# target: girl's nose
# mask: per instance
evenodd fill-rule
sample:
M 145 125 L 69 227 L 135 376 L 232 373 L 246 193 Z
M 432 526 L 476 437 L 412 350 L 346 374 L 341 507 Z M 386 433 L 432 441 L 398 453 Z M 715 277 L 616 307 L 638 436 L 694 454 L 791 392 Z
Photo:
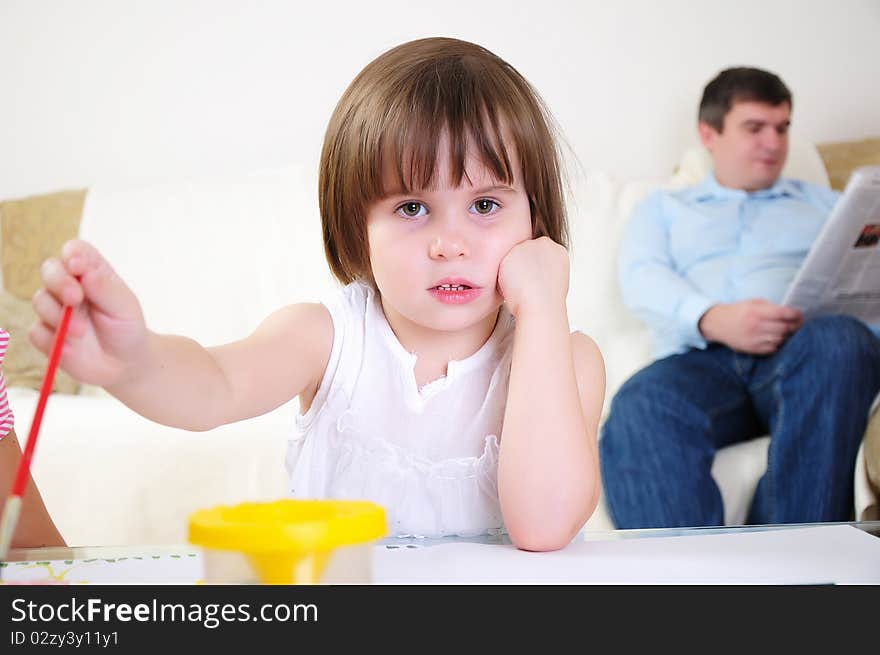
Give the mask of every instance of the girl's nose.
M 432 259 L 439 260 L 451 260 L 465 258 L 469 256 L 469 249 L 465 239 L 461 233 L 445 230 L 434 235 L 430 241 L 429 250 L 429 255 Z
M 440 260 L 455 260 L 468 257 L 470 253 L 468 234 L 468 218 L 461 215 L 455 208 L 437 208 L 432 218 L 429 245 L 429 255 L 431 259 Z

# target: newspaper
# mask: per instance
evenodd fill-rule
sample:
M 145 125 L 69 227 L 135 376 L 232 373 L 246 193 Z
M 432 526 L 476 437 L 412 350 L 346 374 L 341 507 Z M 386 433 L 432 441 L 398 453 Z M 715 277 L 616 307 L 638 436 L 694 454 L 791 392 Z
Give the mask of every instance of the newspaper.
M 852 173 L 842 196 L 836 204 L 785 295 L 782 304 L 802 310 L 806 318 L 827 314 L 845 314 L 853 316 L 868 324 L 880 324 L 880 166 L 859 167 Z

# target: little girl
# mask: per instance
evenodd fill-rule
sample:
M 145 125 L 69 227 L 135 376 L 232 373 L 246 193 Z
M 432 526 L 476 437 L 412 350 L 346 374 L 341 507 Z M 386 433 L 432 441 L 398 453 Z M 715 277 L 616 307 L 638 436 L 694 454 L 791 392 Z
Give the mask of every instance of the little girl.
M 568 288 L 567 228 L 557 151 L 543 104 L 527 81 L 507 63 L 480 46 L 444 37 L 405 42 L 368 64 L 345 91 L 329 122 L 320 162 L 319 199 L 327 261 L 344 288 L 322 304 L 297 304 L 277 310 L 244 340 L 208 349 L 185 337 L 156 334 L 147 329 L 137 299 L 93 246 L 79 240 L 66 243 L 60 259 L 47 260 L 42 269 L 44 287 L 33 298 L 38 318 L 29 335 L 36 346 L 47 352 L 64 303 L 75 307 L 60 365 L 80 381 L 101 385 L 135 411 L 159 423 L 201 431 L 268 412 L 298 395 L 301 406 L 287 460 L 291 494 L 298 497 L 368 498 L 385 506 L 393 534 L 470 535 L 503 528 L 517 547 L 532 550 L 558 549 L 569 543 L 595 509 L 599 488 L 596 437 L 605 384 L 601 354 L 587 335 L 570 333 L 565 301 Z

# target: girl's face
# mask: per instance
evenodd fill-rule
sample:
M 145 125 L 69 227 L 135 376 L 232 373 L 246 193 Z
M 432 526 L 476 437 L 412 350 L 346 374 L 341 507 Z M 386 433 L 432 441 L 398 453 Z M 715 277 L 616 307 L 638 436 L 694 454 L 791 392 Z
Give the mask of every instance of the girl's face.
M 532 238 L 531 211 L 516 156 L 510 156 L 516 177 L 510 185 L 497 181 L 475 155 L 467 157 L 465 175 L 457 187 L 450 180 L 450 164 L 447 143 L 441 143 L 433 187 L 408 194 L 396 191 L 372 204 L 367 211 L 367 231 L 372 271 L 389 323 L 401 337 L 401 331 L 424 328 L 434 331 L 454 332 L 474 328 L 488 336 L 503 300 L 497 284 L 500 263 L 514 245 Z

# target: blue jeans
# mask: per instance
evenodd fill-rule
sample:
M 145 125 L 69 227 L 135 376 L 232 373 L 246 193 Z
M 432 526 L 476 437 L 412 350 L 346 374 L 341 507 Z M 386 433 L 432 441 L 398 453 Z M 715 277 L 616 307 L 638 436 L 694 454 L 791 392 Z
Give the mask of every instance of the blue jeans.
M 770 433 L 767 470 L 759 481 L 749 514 L 748 523 L 779 523 L 850 520 L 852 514 L 854 461 L 866 427 L 870 405 L 880 389 L 880 341 L 863 323 L 846 316 L 825 316 L 808 321 L 771 356 L 750 356 L 717 344 L 658 360 L 629 379 L 615 397 L 599 443 L 601 472 L 609 513 L 617 528 L 675 527 L 724 524 L 721 494 L 710 472 L 716 451 L 725 446 Z

